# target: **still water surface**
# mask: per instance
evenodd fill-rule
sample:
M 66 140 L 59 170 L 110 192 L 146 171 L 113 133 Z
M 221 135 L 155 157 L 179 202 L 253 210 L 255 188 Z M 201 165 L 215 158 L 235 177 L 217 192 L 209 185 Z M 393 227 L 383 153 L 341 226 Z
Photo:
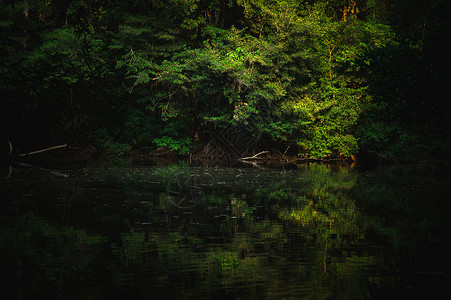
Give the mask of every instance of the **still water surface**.
M 426 175 L 416 168 L 394 167 L 369 171 L 315 164 L 299 166 L 293 170 L 246 168 L 205 168 L 177 164 L 167 167 L 85 167 L 73 170 L 52 171 L 29 168 L 8 168 L 0 182 L 1 199 L 0 255 L 3 299 L 408 299 L 434 299 L 449 292 L 450 195 L 448 177 Z

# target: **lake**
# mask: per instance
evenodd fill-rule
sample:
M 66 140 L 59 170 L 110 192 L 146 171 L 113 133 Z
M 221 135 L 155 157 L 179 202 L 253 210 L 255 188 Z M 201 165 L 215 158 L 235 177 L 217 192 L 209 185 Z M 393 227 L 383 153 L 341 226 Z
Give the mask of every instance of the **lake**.
M 433 299 L 449 294 L 450 218 L 450 175 L 427 173 L 424 168 L 412 166 L 392 166 L 364 170 L 358 167 L 316 164 L 294 165 L 290 168 L 238 167 L 197 167 L 181 162 L 166 166 L 130 166 L 98 165 L 54 170 L 25 166 L 2 165 L 0 182 L 1 202 L 0 255 L 3 299 L 408 299 Z

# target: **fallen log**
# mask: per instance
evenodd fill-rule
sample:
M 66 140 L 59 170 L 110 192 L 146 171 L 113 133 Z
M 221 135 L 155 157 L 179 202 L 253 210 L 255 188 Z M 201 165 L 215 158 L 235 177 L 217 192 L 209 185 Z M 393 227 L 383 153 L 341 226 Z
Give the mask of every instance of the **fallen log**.
M 62 144 L 64 145 L 59 145 L 51 147 L 38 150 L 26 153 L 23 153 L 17 155 L 21 157 L 22 157 L 36 154 L 48 151 L 57 149 L 66 147 L 68 145 L 66 144 Z
M 269 151 L 264 151 L 260 152 L 254 155 L 255 156 L 247 157 L 239 158 L 239 160 L 245 160 L 258 159 L 260 159 L 256 157 L 258 156 L 265 153 L 269 153 Z

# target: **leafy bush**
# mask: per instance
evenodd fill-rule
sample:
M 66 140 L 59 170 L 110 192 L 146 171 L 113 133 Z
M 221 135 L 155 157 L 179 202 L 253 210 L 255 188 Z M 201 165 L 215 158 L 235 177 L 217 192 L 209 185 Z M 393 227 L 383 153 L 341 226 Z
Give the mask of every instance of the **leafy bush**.
M 189 137 L 181 139 L 176 140 L 171 137 L 167 136 L 163 136 L 162 138 L 158 138 L 154 139 L 154 143 L 159 147 L 167 147 L 171 150 L 178 153 L 183 154 L 189 153 L 191 150 L 191 145 L 192 141 Z

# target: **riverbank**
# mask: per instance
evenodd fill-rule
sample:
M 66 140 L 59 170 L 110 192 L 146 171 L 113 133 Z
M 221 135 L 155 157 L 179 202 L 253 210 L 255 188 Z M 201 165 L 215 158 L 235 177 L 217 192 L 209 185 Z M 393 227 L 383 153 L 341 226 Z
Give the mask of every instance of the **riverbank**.
M 168 166 L 180 163 L 192 166 L 203 167 L 229 167 L 252 168 L 273 168 L 296 169 L 312 163 L 347 166 L 351 168 L 370 169 L 400 165 L 407 166 L 412 166 L 420 172 L 426 174 L 434 174 L 439 175 L 451 173 L 451 165 L 449 161 L 438 160 L 418 161 L 396 161 L 364 157 L 365 159 L 355 156 L 351 158 L 329 158 L 321 159 L 305 157 L 298 157 L 292 154 L 284 154 L 277 150 L 256 152 L 239 158 L 225 160 L 217 157 L 203 157 L 197 153 L 182 155 L 163 149 L 154 150 L 142 149 L 134 149 L 128 152 L 116 154 L 112 153 L 98 154 L 88 147 L 64 146 L 58 145 L 52 147 L 48 147 L 19 154 L 15 153 L 8 155 L 3 155 L 0 160 L 4 166 L 12 165 L 33 166 L 52 169 L 64 169 L 90 165 L 119 166 Z

